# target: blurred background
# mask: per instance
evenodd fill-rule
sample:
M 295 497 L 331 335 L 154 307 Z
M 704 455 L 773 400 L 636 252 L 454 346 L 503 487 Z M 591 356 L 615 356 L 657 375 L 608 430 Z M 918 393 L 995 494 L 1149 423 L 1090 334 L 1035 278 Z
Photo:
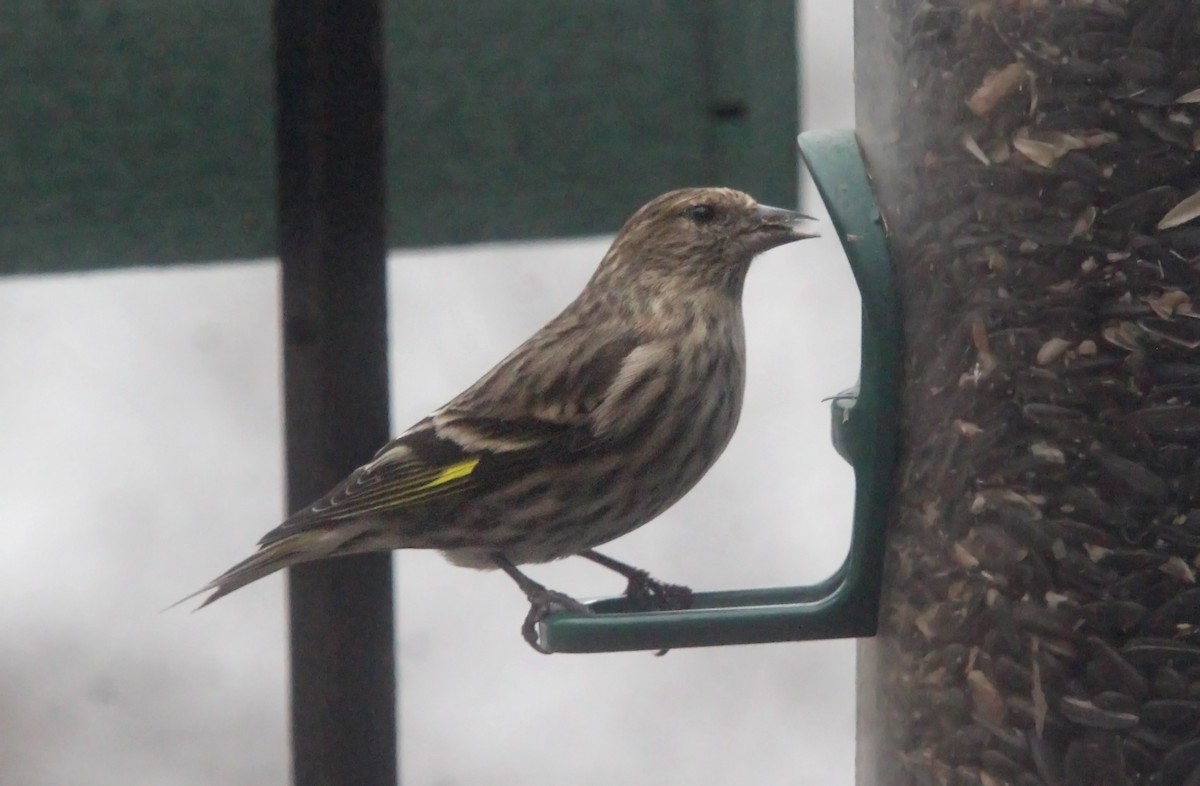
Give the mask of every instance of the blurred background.
M 238 560 L 284 515 L 277 265 L 269 259 L 159 270 L 0 278 L 0 518 L 6 538 L 0 553 L 0 784 L 162 786 L 284 784 L 288 781 L 286 632 L 282 575 L 271 576 L 199 613 L 168 606 Z M 402 778 L 411 784 L 731 783 L 845 786 L 853 782 L 853 643 L 823 642 L 602 655 L 537 655 L 518 635 L 527 604 L 506 576 L 454 568 L 435 553 L 396 554 Z M 658 520 L 609 546 L 606 553 L 698 590 L 809 583 L 831 574 L 845 555 L 852 509 L 852 473 L 830 448 L 827 397 L 852 384 L 857 373 L 859 305 L 850 272 L 827 223 L 824 237 L 770 252 L 757 261 L 745 291 L 749 373 L 742 425 L 722 460 L 692 493 Z M 399 432 L 466 386 L 574 297 L 606 249 L 610 236 L 571 241 L 493 244 L 393 254 L 389 266 L 393 432 Z M 800 2 L 803 119 L 807 129 L 853 126 L 851 4 L 838 0 Z M 581 559 L 531 568 L 538 581 L 580 597 L 618 594 L 621 579 Z M 804 186 L 805 210 L 824 218 L 811 186 Z

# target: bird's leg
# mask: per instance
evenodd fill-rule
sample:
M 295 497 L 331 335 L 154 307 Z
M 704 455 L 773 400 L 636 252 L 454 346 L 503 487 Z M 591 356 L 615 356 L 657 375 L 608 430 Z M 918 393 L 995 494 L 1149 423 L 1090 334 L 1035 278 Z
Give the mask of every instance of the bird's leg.
M 531 604 L 529 612 L 522 626 L 522 636 L 535 650 L 543 654 L 550 654 L 550 651 L 542 647 L 538 640 L 536 626 L 549 615 L 556 611 L 569 611 L 586 614 L 594 613 L 586 605 L 563 593 L 549 589 L 520 572 L 512 562 L 499 553 L 492 553 L 491 558 L 495 565 L 513 579 L 524 593 Z
M 625 596 L 641 611 L 681 610 L 690 608 L 693 600 L 693 591 L 685 586 L 666 583 L 652 578 L 647 571 L 632 566 L 592 550 L 587 550 L 578 555 L 621 574 L 628 580 Z

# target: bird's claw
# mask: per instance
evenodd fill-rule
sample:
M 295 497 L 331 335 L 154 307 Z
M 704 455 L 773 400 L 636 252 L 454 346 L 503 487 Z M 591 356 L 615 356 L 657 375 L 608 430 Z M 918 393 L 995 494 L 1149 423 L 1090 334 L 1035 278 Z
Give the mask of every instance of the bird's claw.
M 528 597 L 531 605 L 521 630 L 523 637 L 532 648 L 543 654 L 551 654 L 551 650 L 544 648 L 540 643 L 536 626 L 554 612 L 565 611 L 589 615 L 594 613 L 589 607 L 566 594 L 552 590 L 544 589 Z
M 654 579 L 645 571 L 630 577 L 624 594 L 637 611 L 664 611 L 683 610 L 691 608 L 694 597 L 693 591 L 686 586 L 671 584 Z
M 664 611 L 683 610 L 691 608 L 694 597 L 693 591 L 686 586 L 671 584 L 654 579 L 645 571 L 641 571 L 629 577 L 625 595 L 638 611 Z M 666 648 L 654 652 L 659 658 L 670 650 Z

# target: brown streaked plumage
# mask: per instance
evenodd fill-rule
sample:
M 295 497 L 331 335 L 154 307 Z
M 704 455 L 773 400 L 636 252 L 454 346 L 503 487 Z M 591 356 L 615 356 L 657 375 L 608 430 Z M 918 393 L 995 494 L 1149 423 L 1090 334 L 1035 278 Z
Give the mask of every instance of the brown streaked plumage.
M 546 590 L 518 572 L 515 566 L 581 554 L 630 578 L 629 593 L 659 606 L 686 603 L 686 590 L 652 581 L 646 574 L 591 550 L 649 521 L 682 497 L 711 467 L 734 433 L 741 408 L 745 357 L 741 305 L 744 280 L 752 259 L 763 250 L 811 236 L 800 229 L 804 215 L 758 205 L 749 195 L 729 189 L 697 188 L 669 192 L 644 205 L 625 223 L 588 284 L 574 302 L 464 392 L 401 435 L 319 501 L 293 515 L 261 539 L 258 551 L 201 589 L 212 592 L 203 605 L 276 570 L 319 558 L 403 548 L 439 548 L 456 565 L 506 570 L 534 604 L 523 631 L 534 646 L 533 623 L 554 607 L 582 608 L 567 596 Z

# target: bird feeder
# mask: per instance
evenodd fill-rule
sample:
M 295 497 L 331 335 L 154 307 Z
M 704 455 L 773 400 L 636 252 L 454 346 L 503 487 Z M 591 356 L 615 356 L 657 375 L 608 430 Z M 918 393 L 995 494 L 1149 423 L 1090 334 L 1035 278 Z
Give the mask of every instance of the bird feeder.
M 903 350 L 897 301 L 884 231 L 853 132 L 801 134 L 799 148 L 825 201 L 850 262 L 862 299 L 862 365 L 859 385 L 837 396 L 832 403 L 832 427 L 834 447 L 853 467 L 856 482 L 855 505 L 850 550 L 840 569 L 820 584 L 696 593 L 690 609 L 665 611 L 631 611 L 628 598 L 601 599 L 587 604 L 592 614 L 560 612 L 549 616 L 539 625 L 539 644 L 550 652 L 591 652 L 674 648 L 871 636 L 876 628 L 886 527 L 897 444 L 896 432 L 899 380 Z
M 1200 784 L 1200 373 L 1200 20 L 1196 0 L 1017 2 L 994 0 L 856 0 L 856 129 L 888 227 L 908 342 L 902 412 L 903 449 L 888 536 L 877 638 L 858 644 L 858 784 L 972 784 L 1111 786 Z

